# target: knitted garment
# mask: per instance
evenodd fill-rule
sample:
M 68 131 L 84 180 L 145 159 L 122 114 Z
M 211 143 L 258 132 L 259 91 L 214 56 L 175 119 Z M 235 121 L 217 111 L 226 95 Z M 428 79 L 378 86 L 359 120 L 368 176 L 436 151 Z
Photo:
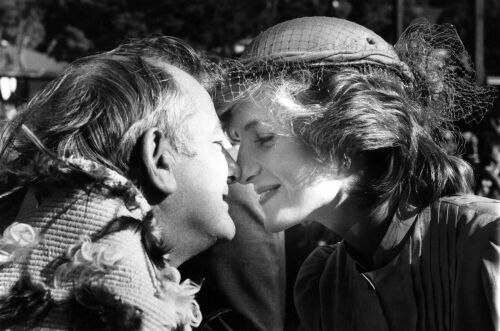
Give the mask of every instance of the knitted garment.
M 33 186 L 28 189 L 16 219 L 5 231 L 0 243 L 0 328 L 11 327 L 64 330 L 69 329 L 91 329 L 98 325 L 104 325 L 110 329 L 121 328 L 148 330 L 171 330 L 183 325 L 185 331 L 200 324 L 201 315 L 194 296 L 200 288 L 187 280 L 181 283 L 179 272 L 165 261 L 159 264 L 153 262 L 144 243 L 151 230 L 143 224 L 147 218 L 152 218 L 151 208 L 136 187 L 119 174 L 89 161 L 78 159 L 68 159 L 61 171 L 62 176 L 79 176 L 70 169 L 78 169 L 85 173 L 99 174 L 100 181 L 89 186 L 51 189 L 45 192 Z M 28 299 L 16 301 L 14 292 L 25 291 L 22 279 L 29 280 L 31 292 L 42 291 L 40 302 L 32 307 L 33 295 L 20 294 Z M 5 315 L 13 314 L 16 309 L 18 314 L 28 314 L 13 325 Z M 119 316 L 121 306 L 126 312 Z M 87 321 L 84 316 L 97 319 Z M 120 321 L 114 323 L 109 320 L 113 318 Z M 127 317 L 131 324 L 127 326 Z

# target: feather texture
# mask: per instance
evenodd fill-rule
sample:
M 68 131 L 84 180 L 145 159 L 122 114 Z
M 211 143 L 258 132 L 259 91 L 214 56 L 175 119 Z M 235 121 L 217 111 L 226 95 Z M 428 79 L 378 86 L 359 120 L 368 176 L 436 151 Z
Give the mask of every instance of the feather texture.
M 0 329 L 6 329 L 13 326 L 21 326 L 27 328 L 31 328 L 35 326 L 48 315 L 48 314 L 55 305 L 54 301 L 49 290 L 44 289 L 41 285 L 34 284 L 28 276 L 22 276 L 11 289 L 10 293 L 0 298 Z

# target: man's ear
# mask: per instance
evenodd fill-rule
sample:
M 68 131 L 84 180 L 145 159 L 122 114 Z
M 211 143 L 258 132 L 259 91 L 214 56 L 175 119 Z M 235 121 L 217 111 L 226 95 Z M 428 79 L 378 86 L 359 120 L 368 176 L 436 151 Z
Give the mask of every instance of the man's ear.
M 173 171 L 175 151 L 162 132 L 157 128 L 150 128 L 142 135 L 140 143 L 140 152 L 141 162 L 145 171 L 145 179 L 147 183 L 150 199 L 154 199 L 154 196 L 158 197 L 170 195 L 176 190 L 177 185 Z

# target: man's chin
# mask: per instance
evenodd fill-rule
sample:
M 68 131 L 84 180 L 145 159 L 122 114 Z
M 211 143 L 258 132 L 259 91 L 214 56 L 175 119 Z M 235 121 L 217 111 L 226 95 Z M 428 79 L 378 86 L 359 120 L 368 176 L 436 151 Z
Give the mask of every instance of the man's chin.
M 217 241 L 220 242 L 226 242 L 230 241 L 235 238 L 236 230 L 235 225 L 231 218 L 230 219 L 229 214 L 226 219 L 225 219 L 223 223 L 223 227 L 217 236 Z

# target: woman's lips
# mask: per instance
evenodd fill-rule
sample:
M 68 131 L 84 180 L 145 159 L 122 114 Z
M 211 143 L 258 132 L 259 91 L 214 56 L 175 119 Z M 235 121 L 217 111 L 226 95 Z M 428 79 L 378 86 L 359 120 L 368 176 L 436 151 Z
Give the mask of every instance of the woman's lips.
M 280 185 L 271 185 L 273 186 L 268 186 L 260 188 L 256 191 L 259 195 L 259 202 L 261 205 L 266 203 L 277 191 Z

